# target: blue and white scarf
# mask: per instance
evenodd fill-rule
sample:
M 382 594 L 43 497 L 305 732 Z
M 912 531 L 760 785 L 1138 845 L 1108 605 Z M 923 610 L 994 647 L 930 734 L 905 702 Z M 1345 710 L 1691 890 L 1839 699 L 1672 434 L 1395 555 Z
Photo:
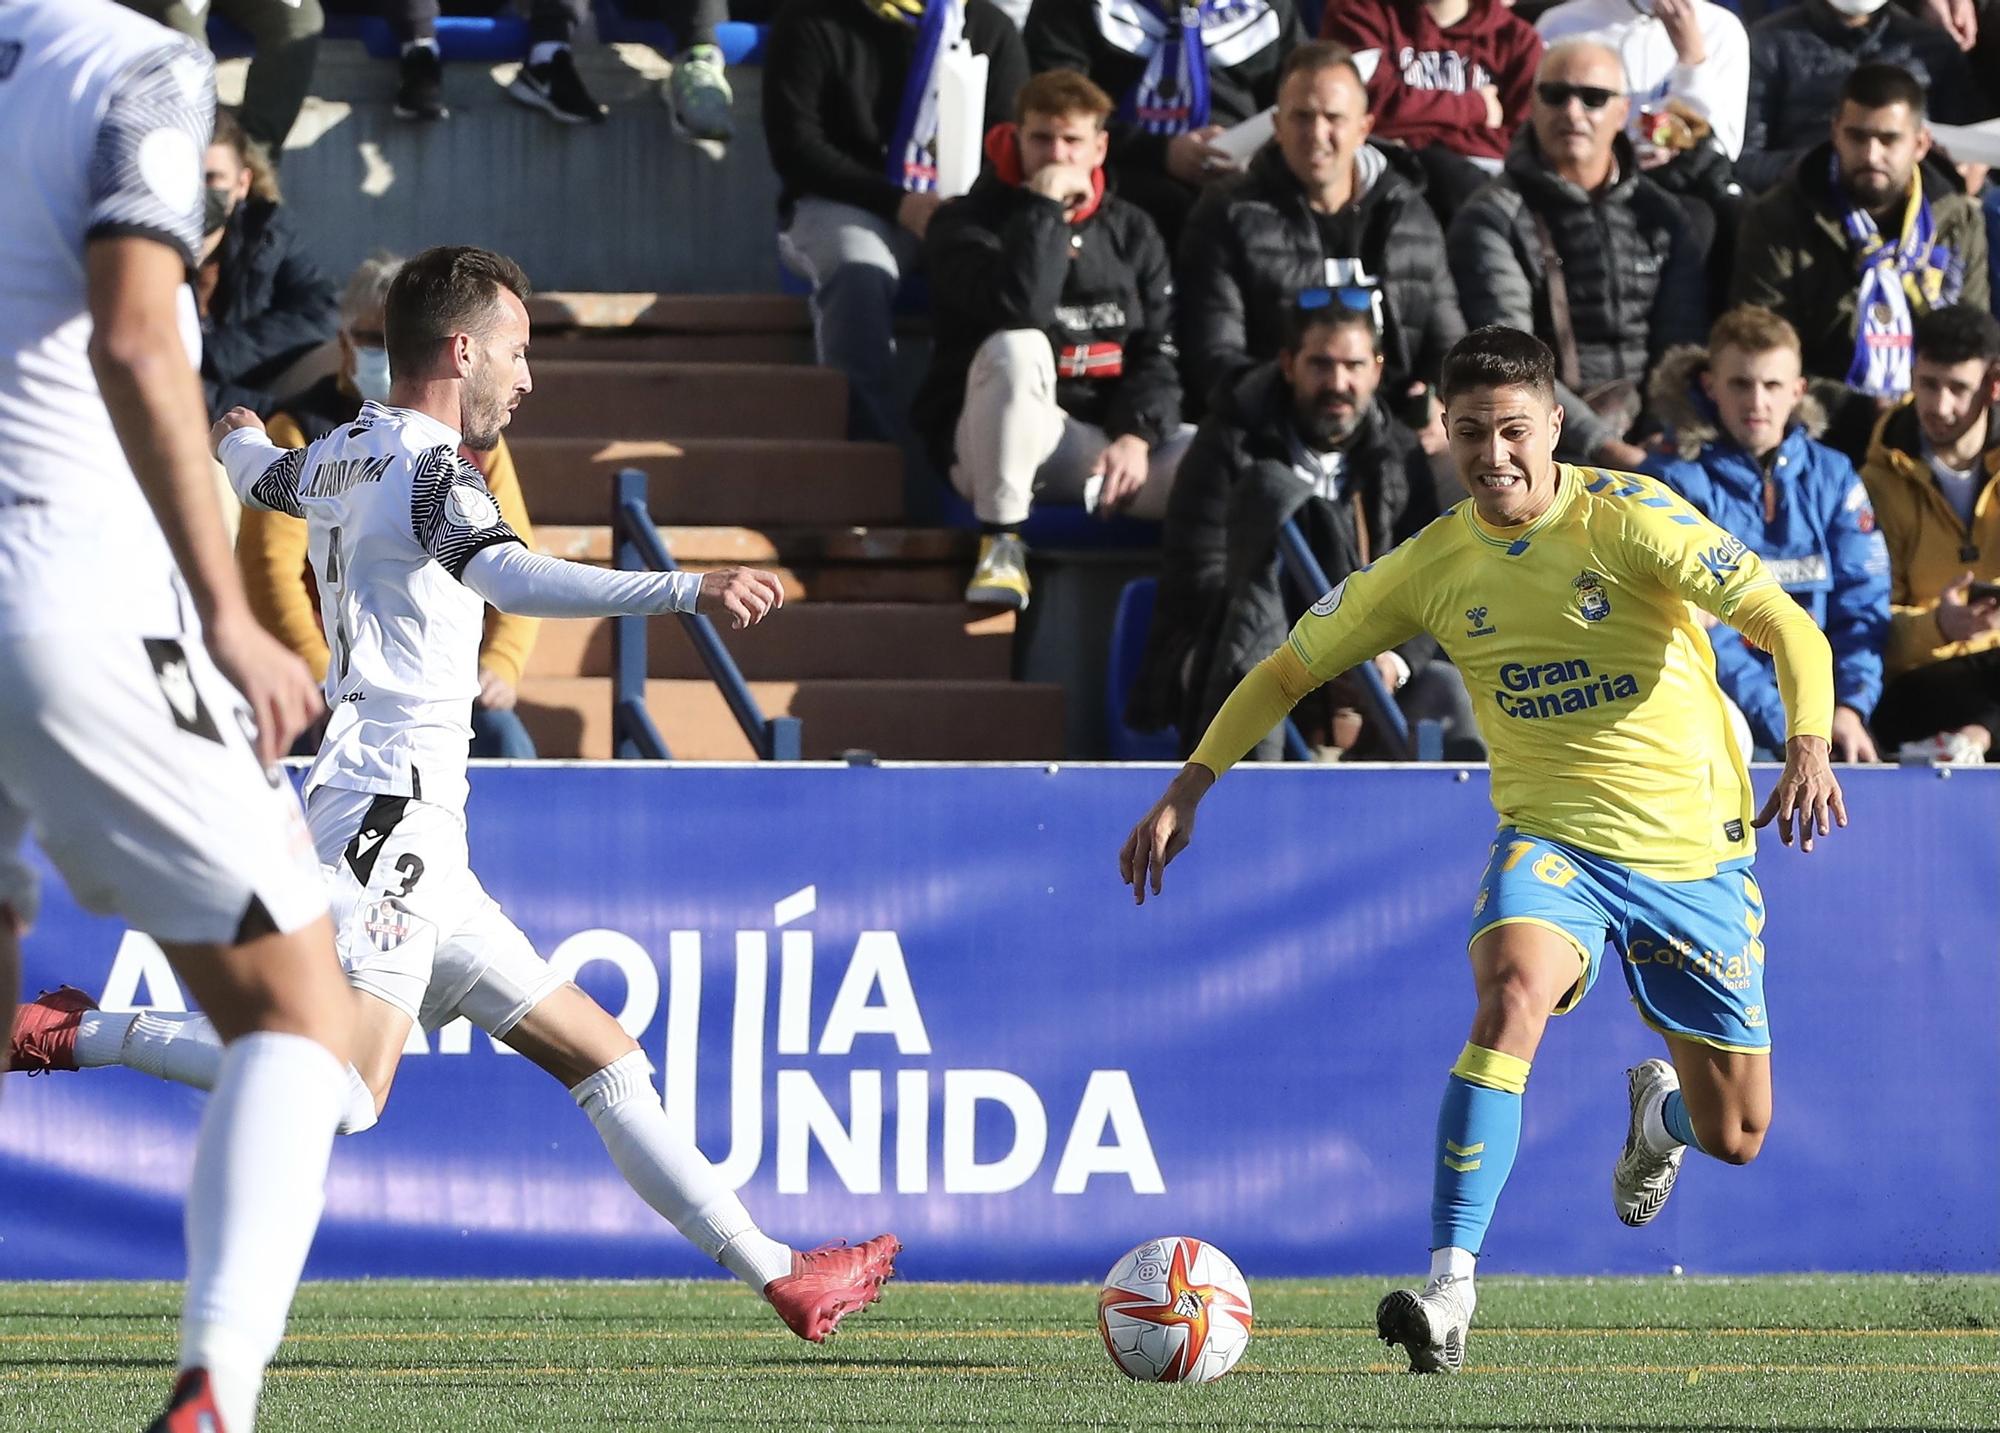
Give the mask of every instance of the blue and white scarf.
M 1174 136 L 1207 126 L 1211 121 L 1210 65 L 1233 68 L 1282 39 L 1282 24 L 1268 0 L 1192 0 L 1182 5 L 1170 0 L 1095 0 L 1099 32 L 1114 48 L 1147 61 L 1137 85 L 1122 97 L 1116 118 L 1149 133 Z
M 898 7 L 878 6 L 878 13 L 888 14 L 917 28 L 916 48 L 905 85 L 896 126 L 889 141 L 886 174 L 891 183 L 908 192 L 935 192 L 938 183 L 937 148 L 939 121 L 939 60 L 963 38 L 964 0 L 925 0 L 919 15 L 912 17 Z
M 1914 314 L 1955 303 L 1963 286 L 1963 265 L 1945 245 L 1937 244 L 1935 223 L 1918 174 L 1913 174 L 1900 234 L 1894 246 L 1886 241 L 1868 210 L 1855 205 L 1847 210 L 1842 221 L 1860 271 L 1854 356 L 1845 382 L 1870 397 L 1899 398 L 1911 391 Z M 1837 155 L 1831 162 L 1830 178 L 1835 193 L 1840 193 Z

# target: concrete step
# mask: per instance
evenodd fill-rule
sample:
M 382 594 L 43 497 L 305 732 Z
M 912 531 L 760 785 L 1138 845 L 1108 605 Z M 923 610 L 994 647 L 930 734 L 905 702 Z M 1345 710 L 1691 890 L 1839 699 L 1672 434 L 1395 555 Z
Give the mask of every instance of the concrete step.
M 752 690 L 766 715 L 790 715 L 802 718 L 804 755 L 810 759 L 833 758 L 850 749 L 867 749 L 884 758 L 922 760 L 1053 760 L 1061 756 L 1064 692 L 1056 685 L 973 681 L 826 681 L 752 682 Z M 610 757 L 612 682 L 607 678 L 525 678 L 518 709 L 544 757 Z M 647 683 L 647 704 L 674 757 L 685 760 L 749 760 L 754 754 L 712 682 L 654 680 Z
M 708 334 L 811 333 L 811 321 L 805 298 L 778 294 L 599 293 L 554 291 L 535 294 L 527 306 L 536 331 L 565 331 Z
M 791 526 L 777 527 L 661 525 L 658 530 L 672 557 L 683 565 L 869 563 L 914 564 L 965 563 L 969 565 L 977 550 L 977 534 L 941 528 L 826 526 Z M 609 525 L 537 524 L 537 547 L 552 555 L 578 561 L 610 561 L 613 545 Z
M 754 681 L 838 678 L 983 680 L 1005 682 L 1011 675 L 1015 614 L 961 605 L 807 601 L 792 603 L 756 627 L 738 632 L 717 623 L 722 640 L 746 677 Z M 526 672 L 532 678 L 608 677 L 613 671 L 612 621 L 586 620 L 543 622 Z M 678 617 L 655 617 L 648 622 L 648 673 L 655 678 L 696 679 L 708 676 Z
M 657 521 L 677 525 L 895 525 L 903 518 L 901 455 L 893 445 L 751 438 L 692 439 L 685 442 L 609 442 L 588 438 L 509 437 L 530 515 L 536 523 L 587 525 L 606 523 L 611 503 L 610 477 L 628 465 L 646 470 L 650 479 L 649 506 Z
M 844 378 L 832 369 L 745 363 L 608 363 L 574 359 L 557 359 L 533 364 L 534 391 L 518 408 L 509 431 L 511 436 L 651 440 L 740 437 L 751 433 L 763 438 L 840 439 L 846 434 L 846 390 Z
M 571 330 L 545 334 L 536 331 L 530 358 L 537 372 L 542 362 L 563 360 L 632 362 L 639 361 L 752 363 L 794 366 L 814 364 L 817 355 L 811 332 L 606 332 Z

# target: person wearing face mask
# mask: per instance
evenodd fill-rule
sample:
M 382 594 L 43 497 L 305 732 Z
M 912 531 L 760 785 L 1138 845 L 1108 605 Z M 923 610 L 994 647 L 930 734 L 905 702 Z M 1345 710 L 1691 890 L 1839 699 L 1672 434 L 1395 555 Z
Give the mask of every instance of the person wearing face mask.
M 272 388 L 299 359 L 334 336 L 338 303 L 337 286 L 311 258 L 283 208 L 277 178 L 260 146 L 248 138 L 234 114 L 218 109 L 214 136 L 204 156 L 204 234 L 193 281 L 202 324 L 202 378 L 211 418 L 237 405 L 267 415 L 278 395 Z
M 302 448 L 355 419 L 364 401 L 386 402 L 391 388 L 385 317 L 387 294 L 404 261 L 383 252 L 364 261 L 350 278 L 339 302 L 339 369 L 286 402 L 266 425 L 271 442 L 284 449 Z M 307 524 L 286 514 L 245 507 L 237 542 L 237 558 L 253 611 L 263 625 L 308 663 L 316 679 L 324 683 L 330 655 L 317 606 L 317 590 L 308 562 Z M 488 608 L 479 659 L 480 694 L 474 706 L 471 755 L 531 760 L 536 754 L 533 740 L 514 709 L 520 679 L 540 626 L 539 619 Z M 507 525 L 531 547 L 535 537 L 510 452 L 503 437 L 489 451 L 461 450 L 480 469 Z M 302 740 L 303 755 L 317 750 L 317 730 Z
M 1925 89 L 1915 77 L 1894 65 L 1868 65 L 1853 70 L 1842 87 L 1828 141 L 1803 154 L 1779 186 L 1748 206 L 1739 237 L 1732 301 L 1766 306 L 1792 323 L 1802 337 L 1806 375 L 1818 381 L 1831 415 L 1826 441 L 1859 462 L 1875 422 L 1911 390 L 1913 325 L 1924 313 L 1960 302 L 1986 307 L 1991 296 L 1984 225 L 1978 205 L 1963 193 L 1959 175 L 1932 154 Z
M 1619 55 L 1597 42 L 1569 39 L 1549 49 L 1538 72 L 1530 123 L 1516 135 L 1503 175 L 1478 193 L 1456 217 L 1447 235 L 1447 250 L 1468 325 L 1498 324 L 1536 334 L 1558 354 L 1558 397 L 1564 411 L 1561 457 L 1629 469 L 1646 459 L 1634 441 L 1648 371 L 1668 347 L 1700 339 L 1706 308 L 1703 257 L 1680 202 L 1641 173 L 1624 130 L 1630 103 Z
M 1842 84 L 1861 65 L 1893 65 L 1908 71 L 1930 96 L 1935 117 L 1946 123 L 1967 123 L 1984 117 L 1967 59 L 1949 32 L 1882 0 L 1804 0 L 1758 21 L 1749 31 L 1750 63 L 1744 144 L 1736 170 L 1746 192 L 1760 193 L 1778 184 L 1801 155 L 1822 141 L 1838 107 Z
M 1438 514 L 1437 484 L 1415 437 L 1379 399 L 1386 365 L 1368 296 L 1357 307 L 1328 289 L 1315 289 L 1287 307 L 1278 358 L 1240 374 L 1206 416 L 1178 474 L 1164 524 L 1160 585 L 1146 658 L 1126 719 L 1141 728 L 1176 724 L 1188 749 L 1241 679 L 1277 644 L 1313 598 L 1286 581 L 1278 554 L 1278 533 L 1294 520 L 1331 581 L 1338 582 L 1414 535 Z M 1376 656 L 1372 662 L 1410 720 L 1434 716 L 1445 720 L 1448 757 L 1484 760 L 1463 684 L 1426 634 Z M 1379 749 L 1364 720 L 1358 684 L 1344 677 L 1298 718 L 1309 742 L 1327 759 Z M 1256 747 L 1257 759 L 1278 760 L 1283 744 L 1274 731 Z

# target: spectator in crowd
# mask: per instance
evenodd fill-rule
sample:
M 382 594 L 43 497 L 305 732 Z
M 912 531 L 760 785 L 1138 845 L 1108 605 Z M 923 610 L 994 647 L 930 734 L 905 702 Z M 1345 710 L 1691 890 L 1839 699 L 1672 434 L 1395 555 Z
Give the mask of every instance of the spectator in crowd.
M 388 290 L 402 262 L 384 253 L 364 261 L 351 277 L 340 300 L 339 370 L 287 401 L 266 426 L 272 442 L 284 448 L 304 447 L 356 418 L 364 401 L 385 402 L 390 388 L 384 317 Z M 245 507 L 237 542 L 237 558 L 252 609 L 263 626 L 301 657 L 323 684 L 331 660 L 318 609 L 319 594 L 309 562 L 307 523 L 286 514 Z M 472 755 L 526 759 L 536 756 L 533 741 L 514 709 L 522 671 L 536 636 L 539 620 L 489 610 L 479 660 L 481 690 L 472 710 Z M 488 453 L 462 448 L 460 453 L 481 470 L 508 526 L 532 547 L 534 536 L 505 438 Z M 317 744 L 318 731 L 309 732 L 305 755 Z
M 1558 398 L 1564 408 L 1560 451 L 1565 458 L 1630 469 L 1644 462 L 1645 451 L 1627 439 L 1642 412 L 1646 374 L 1660 355 L 1677 343 L 1698 341 L 1706 310 L 1701 256 L 1680 203 L 1640 173 L 1624 130 L 1629 102 L 1617 53 L 1594 41 L 1570 40 L 1550 47 L 1539 70 L 1531 124 L 1518 133 L 1502 177 L 1482 189 L 1455 218 L 1447 237 L 1448 253 L 1468 325 L 1501 324 L 1536 334 L 1558 354 Z
M 277 162 L 311 85 L 324 18 L 319 0 L 120 0 L 126 7 L 172 27 L 207 47 L 207 22 L 216 15 L 250 35 L 254 49 L 239 110 L 242 129 Z
M 249 139 L 232 112 L 218 108 L 214 136 L 204 158 L 204 234 L 194 284 L 203 331 L 202 374 L 211 416 L 240 405 L 264 415 L 272 409 L 273 387 L 297 361 L 334 336 L 338 290 L 311 258 L 282 208 L 279 184 L 261 145 Z
M 1205 186 L 1239 171 L 1240 162 L 1212 144 L 1227 129 L 1269 109 L 1276 101 L 1281 62 L 1304 34 L 1293 0 L 1034 0 L 1024 32 L 1034 71 L 1069 69 L 1083 73 L 1118 101 L 1111 129 L 1109 172 L 1116 192 L 1151 215 L 1172 252 L 1186 216 Z
M 1321 33 L 1352 50 L 1368 85 L 1376 139 L 1406 144 L 1423 162 L 1429 175 L 1428 197 L 1445 222 L 1503 165 L 1512 135 L 1528 115 L 1531 88 L 1543 51 L 1542 37 L 1503 0 L 1327 0 Z
M 1915 377 L 1911 399 L 1884 417 L 1862 470 L 1890 553 L 1893 607 L 1886 657 L 1888 683 L 1874 717 L 1876 735 L 1886 751 L 1970 763 L 1990 759 L 2000 727 L 2000 419 L 2000 323 L 1982 306 L 1960 304 L 1924 314 L 1915 323 Z
M 1021 529 L 1036 498 L 1156 519 L 1164 513 L 1176 466 L 1193 432 L 1180 423 L 1181 396 L 1172 333 L 1172 279 L 1165 246 L 1146 213 L 1109 190 L 1103 172 L 1113 100 L 1077 71 L 1056 70 L 1038 75 L 1018 92 L 1016 123 L 997 127 L 987 140 L 988 168 L 970 192 L 940 210 L 926 240 L 934 313 L 935 357 L 917 399 L 916 419 L 941 470 L 971 503 L 984 533 L 966 601 L 1025 609 L 1031 592 Z
M 1705 122 L 1723 154 L 1732 161 L 1742 150 L 1748 85 L 1749 47 L 1744 25 L 1732 11 L 1710 0 L 1566 0 L 1541 14 L 1535 26 L 1548 44 L 1575 37 L 1597 40 L 1619 53 L 1634 102 L 1627 128 L 1642 166 L 1651 172 L 1679 157 L 1680 149 L 1655 142 L 1672 136 L 1671 115 Z
M 529 0 L 529 52 L 506 93 L 522 105 L 540 111 L 558 123 L 571 125 L 603 123 L 608 112 L 590 93 L 576 65 L 572 45 L 578 31 L 590 17 L 590 0 Z M 406 46 L 404 63 L 422 65 L 424 60 L 412 56 Z M 435 10 L 429 20 L 434 28 Z
M 1911 74 L 1893 65 L 1866 65 L 1852 71 L 1843 83 L 1830 139 L 1802 155 L 1779 186 L 1747 207 L 1739 236 L 1733 301 L 1768 307 L 1792 323 L 1803 339 L 1806 373 L 1828 383 L 1828 442 L 1854 458 L 1863 455 L 1878 413 L 1910 392 L 1912 320 L 1924 312 L 1963 301 L 1987 307 L 1990 295 L 1983 217 L 1950 167 L 1930 156 L 1924 89 Z
M 1799 338 L 1792 326 L 1766 309 L 1741 307 L 1724 314 L 1710 330 L 1707 348 L 1679 347 L 1665 355 L 1651 380 L 1654 409 L 1677 437 L 1678 455 L 1654 469 L 1699 511 L 1761 557 L 1770 572 L 1825 631 L 1833 651 L 1836 705 L 1831 732 L 1834 760 L 1878 760 L 1866 723 L 1882 691 L 1882 649 L 1889 629 L 1889 557 L 1862 482 L 1847 457 L 1815 440 L 1825 416 L 1806 390 Z M 1784 751 L 1788 727 L 1772 658 L 1720 623 L 1709 630 L 1721 689 L 1746 719 L 1756 748 L 1776 756 Z
M 1190 392 L 1201 399 L 1234 382 L 1249 368 L 1276 357 L 1283 341 L 1287 311 L 1296 295 L 1307 288 L 1328 287 L 1380 310 L 1385 360 L 1384 398 L 1410 428 L 1432 429 L 1430 384 L 1436 381 L 1444 353 L 1465 332 L 1440 228 L 1424 199 L 1422 170 L 1407 149 L 1371 146 L 1365 88 L 1349 53 L 1332 42 L 1315 41 L 1291 52 L 1281 77 L 1275 138 L 1254 156 L 1245 175 L 1209 190 L 1191 215 L 1176 264 L 1182 369 Z
M 850 383 L 850 436 L 893 440 L 904 428 L 896 392 L 894 306 L 900 281 L 916 267 L 924 238 L 941 201 L 935 191 L 936 60 L 945 27 L 960 17 L 970 50 L 989 59 L 985 107 L 988 127 L 1008 120 L 1015 94 L 1028 77 L 1026 53 L 1015 26 L 987 0 L 817 0 L 787 0 L 772 27 L 764 62 L 763 119 L 771 160 L 780 182 L 781 258 L 812 285 L 811 304 L 819 362 L 839 369 Z
M 1779 183 L 1800 157 L 1820 144 L 1846 95 L 1844 84 L 1857 67 L 1894 65 L 1913 75 L 1921 89 L 1932 92 L 1936 117 L 1947 122 L 1966 122 L 1977 117 L 1972 78 L 1964 54 L 1948 32 L 1883 0 L 1803 0 L 1766 17 L 1750 29 L 1750 67 L 1745 139 L 1736 172 L 1748 191 L 1757 194 Z
M 1278 359 L 1243 372 L 1214 404 L 1183 461 L 1167 511 L 1161 580 L 1147 658 L 1127 720 L 1145 727 L 1176 723 L 1189 749 L 1242 677 L 1282 641 L 1293 622 L 1317 596 L 1285 582 L 1277 534 L 1287 521 L 1296 521 L 1331 582 L 1337 583 L 1422 528 L 1439 511 L 1432 472 L 1414 437 L 1377 399 L 1385 364 L 1371 313 L 1333 303 L 1322 289 L 1289 306 Z M 1454 759 L 1483 759 L 1464 686 L 1427 634 L 1373 659 L 1375 668 L 1409 718 L 1442 717 Z M 1341 680 L 1293 713 L 1308 741 L 1326 758 L 1381 749 L 1379 734 L 1368 730 L 1358 681 Z M 1255 751 L 1259 759 L 1277 759 L 1283 744 L 1275 731 Z

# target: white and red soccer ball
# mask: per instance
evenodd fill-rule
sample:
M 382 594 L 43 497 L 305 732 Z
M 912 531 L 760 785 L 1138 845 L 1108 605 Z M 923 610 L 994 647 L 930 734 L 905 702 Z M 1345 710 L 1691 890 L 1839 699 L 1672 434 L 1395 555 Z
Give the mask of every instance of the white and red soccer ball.
M 1107 1276 L 1098 1307 L 1099 1330 L 1111 1359 L 1128 1376 L 1138 1381 L 1206 1383 L 1232 1370 L 1247 1346 L 1252 1328 L 1252 1304 L 1246 1281 L 1231 1260 L 1214 1246 L 1190 1237 L 1168 1237 L 1142 1243 L 1118 1261 Z

